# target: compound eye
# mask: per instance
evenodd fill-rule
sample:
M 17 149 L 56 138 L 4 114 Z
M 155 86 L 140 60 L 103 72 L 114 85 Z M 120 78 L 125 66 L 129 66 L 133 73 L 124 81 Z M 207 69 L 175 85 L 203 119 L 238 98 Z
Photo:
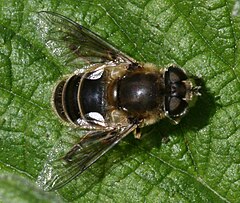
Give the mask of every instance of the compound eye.
M 183 115 L 186 110 L 188 106 L 188 103 L 184 100 L 180 99 L 182 98 L 174 97 L 167 97 L 165 103 L 165 109 L 168 113 L 170 117 L 177 117 Z
M 174 83 L 182 81 L 187 79 L 187 77 L 185 73 L 182 69 L 178 68 L 179 67 L 170 66 L 168 69 L 168 71 L 166 71 L 165 76 L 167 84 L 170 83 Z

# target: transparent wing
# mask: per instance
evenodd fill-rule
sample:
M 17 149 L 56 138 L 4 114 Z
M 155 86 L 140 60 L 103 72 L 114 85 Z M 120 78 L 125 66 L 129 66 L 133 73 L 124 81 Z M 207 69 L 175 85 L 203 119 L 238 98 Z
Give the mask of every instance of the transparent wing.
M 47 191 L 54 190 L 58 189 L 66 184 L 80 174 L 90 166 L 105 153 L 115 145 L 123 138 L 137 127 L 137 125 L 133 124 L 120 130 L 102 131 L 91 131 L 77 143 L 75 139 L 69 140 L 69 136 L 66 138 L 67 140 L 63 141 L 55 146 L 49 155 L 48 160 L 38 178 L 37 182 L 43 189 Z M 63 149 L 62 145 L 66 145 L 67 142 L 67 145 L 71 144 L 71 148 L 63 155 Z
M 103 40 L 97 35 L 75 22 L 59 14 L 51 12 L 42 11 L 38 13 L 38 28 L 40 32 L 42 38 L 46 45 L 50 50 L 52 54 L 60 58 L 64 65 L 72 65 L 79 68 L 79 65 L 89 64 L 110 62 L 110 61 L 131 63 L 135 61 L 122 53 L 108 43 Z

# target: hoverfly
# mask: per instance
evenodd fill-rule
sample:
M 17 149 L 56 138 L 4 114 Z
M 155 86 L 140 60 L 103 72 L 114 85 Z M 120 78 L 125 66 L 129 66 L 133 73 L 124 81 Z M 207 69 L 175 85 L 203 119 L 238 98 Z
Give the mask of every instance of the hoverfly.
M 97 35 L 86 28 L 61 15 L 51 12 L 38 12 L 41 37 L 52 52 L 63 60 L 64 64 L 76 67 L 76 71 L 58 83 L 53 93 L 53 106 L 57 114 L 63 121 L 84 131 L 85 135 L 70 146 L 68 150 L 64 155 L 49 159 L 38 179 L 38 183 L 46 190 L 54 190 L 62 187 L 84 171 L 110 149 L 131 132 L 134 132 L 135 138 L 141 138 L 139 128 L 153 124 L 165 117 L 169 118 L 173 123 L 177 124 L 186 113 L 198 95 L 200 87 L 195 85 L 193 80 L 187 75 L 183 69 L 175 65 L 171 65 L 165 68 L 159 69 L 152 64 L 138 62 L 118 50 L 111 45 L 104 41 Z

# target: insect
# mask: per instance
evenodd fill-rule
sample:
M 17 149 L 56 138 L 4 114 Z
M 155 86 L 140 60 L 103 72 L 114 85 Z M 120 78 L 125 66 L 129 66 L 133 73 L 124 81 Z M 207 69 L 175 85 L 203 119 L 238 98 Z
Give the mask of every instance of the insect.
M 65 185 L 85 170 L 110 149 L 131 132 L 133 132 L 136 138 L 140 138 L 141 134 L 139 129 L 145 126 L 153 124 L 166 117 L 170 119 L 173 123 L 177 124 L 186 113 L 198 96 L 200 87 L 195 85 L 193 80 L 187 75 L 183 69 L 175 65 L 171 65 L 165 68 L 159 69 L 152 64 L 138 62 L 118 50 L 103 40 L 97 35 L 86 28 L 61 15 L 55 13 L 42 11 L 38 14 L 40 19 L 39 24 L 41 36 L 47 47 L 67 65 L 74 67 L 76 71 L 67 77 L 63 79 L 57 84 L 53 94 L 53 106 L 57 114 L 63 121 L 84 131 L 85 135 L 70 146 L 64 155 L 60 155 L 50 159 L 45 165 L 38 179 L 38 183 L 46 190 L 55 190 Z

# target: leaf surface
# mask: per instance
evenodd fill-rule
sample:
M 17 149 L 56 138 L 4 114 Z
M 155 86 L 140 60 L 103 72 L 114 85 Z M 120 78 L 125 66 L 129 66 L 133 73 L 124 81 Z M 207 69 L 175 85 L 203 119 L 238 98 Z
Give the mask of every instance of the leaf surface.
M 240 202 L 240 194 L 240 65 L 239 51 L 240 23 L 240 1 L 225 1 L 221 0 L 207 1 L 148 0 L 148 1 L 127 0 L 117 1 L 56 1 L 18 1 L 10 0 L 0 2 L 0 165 L 0 174 L 6 174 L 6 168 L 11 181 L 0 185 L 0 191 L 11 192 L 15 198 L 22 188 L 14 187 L 25 173 L 29 182 L 34 182 L 42 168 L 48 154 L 53 146 L 61 136 L 69 136 L 74 130 L 67 126 L 63 125 L 55 115 L 51 106 L 52 91 L 56 84 L 64 75 L 72 73 L 68 67 L 63 66 L 58 59 L 50 54 L 38 36 L 36 20 L 36 12 L 43 10 L 54 11 L 66 16 L 92 30 L 120 50 L 139 61 L 154 63 L 161 68 L 173 63 L 179 65 L 193 75 L 199 77 L 202 83 L 202 95 L 186 117 L 182 121 L 179 125 L 174 126 L 165 120 L 147 128 L 143 129 L 143 140 L 136 140 L 130 135 L 89 169 L 67 186 L 57 192 L 63 201 L 86 202 L 145 202 Z M 17 175 L 16 183 L 11 177 Z

